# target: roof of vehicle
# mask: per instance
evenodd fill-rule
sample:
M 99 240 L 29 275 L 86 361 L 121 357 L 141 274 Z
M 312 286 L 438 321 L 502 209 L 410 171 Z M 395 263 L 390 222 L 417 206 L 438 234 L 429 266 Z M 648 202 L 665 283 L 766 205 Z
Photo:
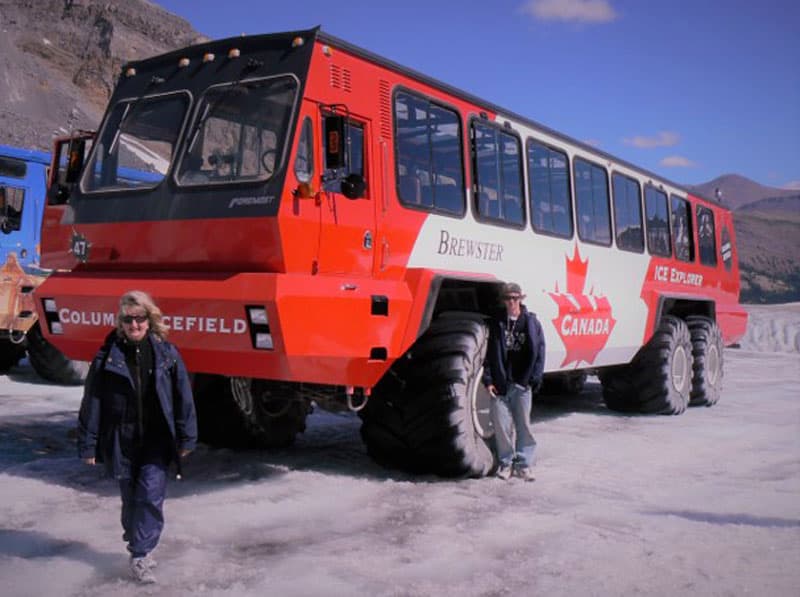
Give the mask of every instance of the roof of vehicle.
M 4 156 L 23 160 L 29 162 L 37 162 L 45 165 L 49 165 L 51 160 L 50 154 L 39 150 L 21 148 L 7 145 L 0 144 L 0 156 Z

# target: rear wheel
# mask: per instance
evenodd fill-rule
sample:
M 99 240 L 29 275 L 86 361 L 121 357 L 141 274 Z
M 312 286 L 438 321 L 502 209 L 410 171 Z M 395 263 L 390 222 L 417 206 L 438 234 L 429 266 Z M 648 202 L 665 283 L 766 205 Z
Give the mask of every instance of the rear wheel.
M 55 383 L 66 385 L 78 385 L 84 382 L 90 366 L 90 362 L 72 360 L 68 358 L 57 348 L 44 339 L 38 321 L 28 332 L 26 336 L 26 345 L 31 366 L 42 378 Z
M 309 402 L 300 396 L 299 387 L 295 384 L 258 379 L 197 374 L 194 383 L 194 396 L 197 409 L 200 439 L 211 445 L 234 448 L 271 448 L 288 446 L 293 443 L 297 434 L 305 430 L 305 420 L 311 409 Z
M 486 395 L 481 393 L 480 379 L 489 331 L 480 316 L 468 313 L 453 313 L 444 315 L 433 321 L 429 329 L 385 375 L 373 390 L 371 399 L 360 413 L 363 420 L 361 434 L 371 457 L 384 466 L 402 469 L 414 473 L 431 473 L 448 477 L 470 476 L 477 477 L 487 475 L 494 466 L 493 456 L 484 438 L 491 437 Z
M 723 343 L 720 329 L 714 321 L 707 317 L 695 316 L 687 319 L 691 339 L 693 360 L 692 373 L 692 385 L 690 397 L 690 406 L 698 405 L 711 406 L 717 403 L 720 397 L 723 373 Z
M 15 343 L 9 338 L 0 338 L 0 373 L 5 373 L 14 366 L 16 366 L 25 353 L 25 347 L 23 343 Z
M 636 355 L 629 365 L 610 368 L 601 372 L 600 377 L 603 387 L 604 400 L 609 408 L 625 412 L 639 412 L 647 414 L 682 414 L 689 403 L 692 375 L 692 349 L 688 327 L 684 321 L 674 316 L 664 316 L 650 341 Z

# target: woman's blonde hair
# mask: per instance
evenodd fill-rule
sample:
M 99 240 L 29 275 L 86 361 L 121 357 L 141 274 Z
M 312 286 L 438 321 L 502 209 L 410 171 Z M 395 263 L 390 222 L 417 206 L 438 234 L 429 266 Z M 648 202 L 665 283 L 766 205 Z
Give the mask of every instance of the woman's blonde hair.
M 124 333 L 122 325 L 122 318 L 125 314 L 124 309 L 127 307 L 140 307 L 144 309 L 148 317 L 150 331 L 161 339 L 165 339 L 168 333 L 168 328 L 162 321 L 162 313 L 149 294 L 143 291 L 137 290 L 131 290 L 122 295 L 119 301 L 119 310 L 117 316 L 117 333 L 120 337 L 124 337 Z

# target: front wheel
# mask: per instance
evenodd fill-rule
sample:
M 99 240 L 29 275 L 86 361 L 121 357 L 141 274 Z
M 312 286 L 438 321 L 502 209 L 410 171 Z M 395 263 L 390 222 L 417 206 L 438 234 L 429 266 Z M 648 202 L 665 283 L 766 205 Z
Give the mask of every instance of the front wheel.
M 488 329 L 480 316 L 468 313 L 453 313 L 438 317 L 406 354 L 397 361 L 374 388 L 371 399 L 360 413 L 363 421 L 361 434 L 370 456 L 382 465 L 415 473 L 431 473 L 446 477 L 479 477 L 487 475 L 494 466 L 493 456 L 486 441 L 491 432 L 481 405 L 485 397 L 480 392 L 480 377 L 488 340 Z
M 25 348 L 24 344 L 15 342 L 9 338 L 0 338 L 0 373 L 5 373 L 14 366 L 16 366 L 25 353 Z
M 288 446 L 293 443 L 297 434 L 305 430 L 305 420 L 310 411 L 310 403 L 300 395 L 298 385 L 294 384 L 258 379 L 199 374 L 195 376 L 193 392 L 197 409 L 200 439 L 209 444 L 221 447 L 238 448 L 275 448 Z
M 90 362 L 71 360 L 57 348 L 45 339 L 37 321 L 26 334 L 26 346 L 28 353 L 29 362 L 38 375 L 51 382 L 66 385 L 79 385 L 84 382 L 89 370 Z

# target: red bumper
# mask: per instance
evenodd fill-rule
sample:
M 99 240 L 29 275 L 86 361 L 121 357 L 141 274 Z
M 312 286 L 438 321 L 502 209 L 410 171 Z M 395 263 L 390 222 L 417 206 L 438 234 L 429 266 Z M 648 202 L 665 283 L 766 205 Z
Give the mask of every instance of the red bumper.
M 403 354 L 415 334 L 406 334 L 413 301 L 408 286 L 402 281 L 349 280 L 342 277 L 309 276 L 285 274 L 248 273 L 204 275 L 164 274 L 115 274 L 54 274 L 36 290 L 36 304 L 45 337 L 69 357 L 84 360 L 92 358 L 108 332 L 115 326 L 119 297 L 128 290 L 139 289 L 150 293 L 163 312 L 170 329 L 169 339 L 178 346 L 190 371 L 303 382 L 370 387 L 378 381 L 394 359 Z M 254 324 L 248 313 L 250 307 L 266 309 L 268 326 Z M 271 335 L 272 349 L 255 347 L 255 333 Z

